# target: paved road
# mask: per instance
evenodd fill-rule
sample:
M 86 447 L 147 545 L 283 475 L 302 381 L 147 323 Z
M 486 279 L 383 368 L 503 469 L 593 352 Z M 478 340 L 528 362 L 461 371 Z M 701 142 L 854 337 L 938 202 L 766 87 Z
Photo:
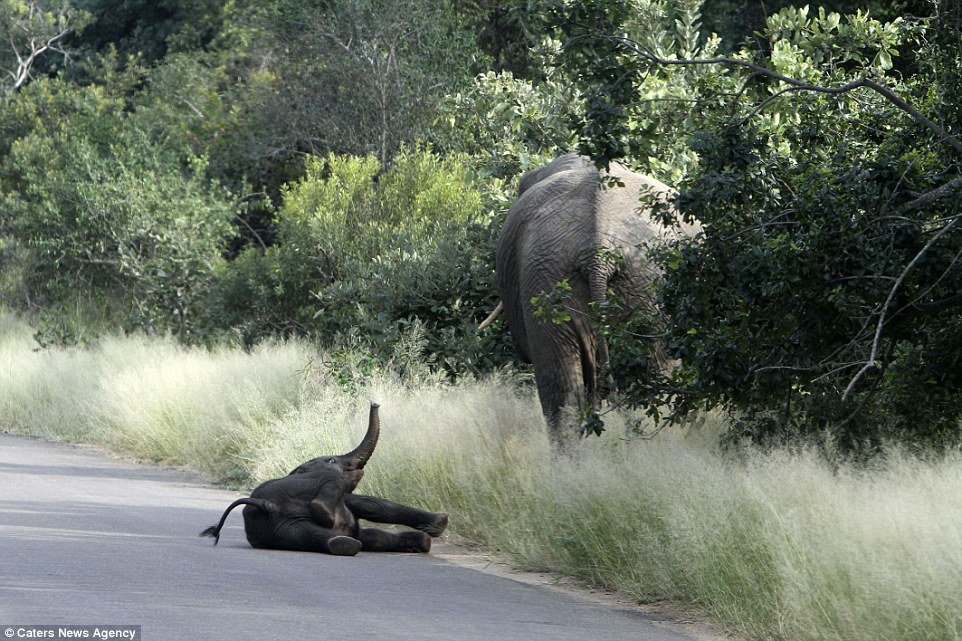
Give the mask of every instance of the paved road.
M 655 625 L 638 612 L 599 605 L 551 590 L 478 571 L 445 560 L 442 555 L 364 554 L 349 559 L 317 554 L 254 550 L 245 543 L 239 512 L 230 519 L 217 548 L 197 533 L 214 522 L 236 494 L 208 486 L 176 471 L 109 459 L 91 450 L 0 434 L 0 636 L 10 625 L 141 625 L 144 641 L 284 640 L 289 639 L 460 641 L 496 639 L 526 640 L 691 641 L 686 635 Z

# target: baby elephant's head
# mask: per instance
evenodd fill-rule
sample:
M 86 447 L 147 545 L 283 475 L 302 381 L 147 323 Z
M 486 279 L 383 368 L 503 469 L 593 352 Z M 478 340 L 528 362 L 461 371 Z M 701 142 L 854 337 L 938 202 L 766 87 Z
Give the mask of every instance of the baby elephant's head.
M 368 430 L 360 445 L 348 454 L 337 456 L 324 456 L 315 458 L 304 463 L 293 470 L 290 475 L 302 474 L 315 475 L 335 475 L 343 473 L 344 477 L 350 488 L 348 491 L 353 491 L 363 476 L 363 469 L 372 455 L 378 440 L 380 427 L 377 404 L 372 403 L 370 409 Z

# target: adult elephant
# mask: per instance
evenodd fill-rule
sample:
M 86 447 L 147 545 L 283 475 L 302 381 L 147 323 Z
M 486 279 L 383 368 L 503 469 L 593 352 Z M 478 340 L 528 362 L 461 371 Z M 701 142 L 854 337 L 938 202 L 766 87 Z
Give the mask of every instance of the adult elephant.
M 643 193 L 667 205 L 673 190 L 657 180 L 633 172 L 614 162 L 607 172 L 599 171 L 589 158 L 569 153 L 525 174 L 520 181 L 519 196 L 511 208 L 498 238 L 496 265 L 499 290 L 509 330 L 519 357 L 533 366 L 538 392 L 552 443 L 559 448 L 577 433 L 574 413 L 585 410 L 598 411 L 607 387 L 601 377 L 608 360 L 608 346 L 591 323 L 591 303 L 604 304 L 611 290 L 631 310 L 646 310 L 655 313 L 651 284 L 659 272 L 645 256 L 650 244 L 671 234 L 693 232 L 692 228 L 666 228 L 652 218 L 650 208 L 642 208 Z M 533 303 L 533 299 L 556 300 L 559 283 L 564 283 L 564 315 Z

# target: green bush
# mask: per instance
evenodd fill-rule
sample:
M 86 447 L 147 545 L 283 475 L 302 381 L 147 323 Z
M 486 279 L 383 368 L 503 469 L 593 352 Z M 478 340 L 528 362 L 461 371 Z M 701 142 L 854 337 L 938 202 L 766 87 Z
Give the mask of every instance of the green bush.
M 212 290 L 208 312 L 212 324 L 232 327 L 247 345 L 277 334 L 309 336 L 332 349 L 344 349 L 361 343 L 374 354 L 389 360 L 396 343 L 413 330 L 423 338 L 424 356 L 450 375 L 481 371 L 507 362 L 510 353 L 502 333 L 479 335 L 477 325 L 496 305 L 493 252 L 504 198 L 501 181 L 493 181 L 488 191 L 473 176 L 468 162 L 460 156 L 440 157 L 428 150 L 403 149 L 390 167 L 383 169 L 375 158 L 336 156 L 309 160 L 303 179 L 286 186 L 276 219 L 278 244 L 267 249 L 249 248 L 222 269 Z
M 236 209 L 228 192 L 206 177 L 207 161 L 138 119 L 137 114 L 123 111 L 121 102 L 95 87 L 77 93 L 63 83 L 52 81 L 32 92 L 27 104 L 21 104 L 23 130 L 0 162 L 0 202 L 5 212 L 2 231 L 8 238 L 6 258 L 23 280 L 11 287 L 28 297 L 17 305 L 32 305 L 55 315 L 76 304 L 79 295 L 118 310 L 117 324 L 154 331 L 173 332 L 186 341 L 195 330 L 196 305 L 209 276 L 221 260 Z

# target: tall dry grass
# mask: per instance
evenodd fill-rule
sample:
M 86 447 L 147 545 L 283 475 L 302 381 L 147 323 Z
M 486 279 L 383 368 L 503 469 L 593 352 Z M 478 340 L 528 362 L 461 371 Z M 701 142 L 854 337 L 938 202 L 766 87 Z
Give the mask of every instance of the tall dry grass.
M 28 330 L 16 320 L 0 316 L 0 415 L 4 429 L 53 439 L 95 441 L 138 458 L 184 466 L 249 485 L 285 473 L 307 457 L 350 450 L 364 434 L 369 400 L 381 403 L 382 438 L 360 490 L 450 513 L 454 539 L 483 545 L 525 568 L 558 572 L 629 593 L 640 601 L 667 599 L 708 612 L 747 638 L 801 641 L 930 641 L 962 638 L 962 456 L 924 461 L 893 450 L 869 469 L 834 469 L 812 452 L 748 453 L 733 459 L 717 449 L 713 428 L 666 431 L 653 440 L 627 440 L 616 416 L 604 437 L 585 441 L 569 459 L 552 457 L 534 394 L 507 375 L 447 386 L 414 366 L 404 378 L 390 373 L 346 380 L 325 364 L 325 356 L 298 342 L 269 345 L 249 353 L 232 349 L 190 350 L 160 339 L 106 338 L 94 349 L 34 351 Z

